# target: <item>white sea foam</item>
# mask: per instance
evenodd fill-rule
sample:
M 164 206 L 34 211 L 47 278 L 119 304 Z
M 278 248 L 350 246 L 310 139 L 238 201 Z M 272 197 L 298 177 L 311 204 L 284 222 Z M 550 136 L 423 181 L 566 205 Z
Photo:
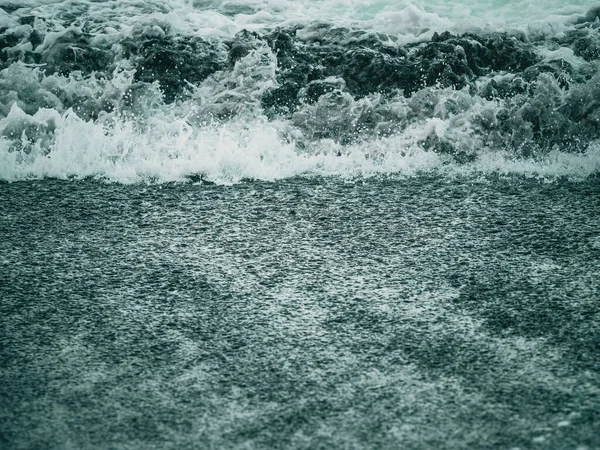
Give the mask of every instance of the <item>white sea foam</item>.
M 231 36 L 243 29 L 258 31 L 273 27 L 322 21 L 336 25 L 396 34 L 401 40 L 410 41 L 428 38 L 435 32 L 451 31 L 456 32 L 489 29 L 498 31 L 519 30 L 539 30 L 550 27 L 554 33 L 571 24 L 597 3 L 592 0 L 571 1 L 568 5 L 559 0 L 546 0 L 538 3 L 531 0 L 483 1 L 470 0 L 461 2 L 410 0 L 401 0 L 393 2 L 378 0 L 191 0 L 147 0 L 143 2 L 131 2 L 123 0 L 100 2 L 81 0 L 76 5 L 81 12 L 81 19 L 93 28 L 95 23 L 99 24 L 95 32 L 115 30 L 126 35 L 139 23 L 158 21 L 170 25 L 179 33 L 220 36 Z M 21 16 L 32 14 L 46 18 L 58 17 L 74 8 L 73 2 L 54 0 L 36 1 L 23 0 L 19 2 L 3 1 L 0 4 L 17 4 L 22 7 L 14 14 Z M 5 14 L 1 14 L 0 23 L 10 19 Z M 56 26 L 60 29 L 60 20 L 56 20 Z
M 259 118 L 252 121 L 237 121 L 194 129 L 185 120 L 154 117 L 148 130 L 140 133 L 134 122 L 114 120 L 110 125 L 83 121 L 71 109 L 61 117 L 51 110 L 43 110 L 30 117 L 15 107 L 9 117 L 0 121 L 0 128 L 7 126 L 8 120 L 27 119 L 27 123 L 35 125 L 52 123 L 55 139 L 47 149 L 39 142 L 28 146 L 26 151 L 12 148 L 7 140 L 0 140 L 0 179 L 6 181 L 47 178 L 95 178 L 126 183 L 145 181 L 178 181 L 193 175 L 201 175 L 204 180 L 227 184 L 246 179 L 272 180 L 305 175 L 331 175 L 347 177 L 369 177 L 382 174 L 411 176 L 419 173 L 430 172 L 455 176 L 483 174 L 519 174 L 531 177 L 554 179 L 560 177 L 579 179 L 600 172 L 600 145 L 593 145 L 584 154 L 572 154 L 555 151 L 541 158 L 516 158 L 504 152 L 490 150 L 481 152 L 473 163 L 457 164 L 451 157 L 424 150 L 419 144 L 432 128 L 445 126 L 438 120 L 411 126 L 401 134 L 344 146 L 328 139 L 317 141 L 307 148 L 299 149 L 295 143 L 281 137 L 281 129 L 290 125 Z

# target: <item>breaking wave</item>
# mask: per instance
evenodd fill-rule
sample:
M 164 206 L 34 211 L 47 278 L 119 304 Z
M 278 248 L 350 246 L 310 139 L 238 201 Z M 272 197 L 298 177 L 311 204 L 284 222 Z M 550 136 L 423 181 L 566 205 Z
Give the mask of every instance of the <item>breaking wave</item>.
M 526 23 L 491 21 L 476 23 L 450 16 L 442 8 L 432 12 L 406 3 L 390 9 L 377 2 L 329 2 L 326 10 L 316 3 L 268 2 L 75 2 L 49 0 L 0 5 L 0 181 L 46 178 L 99 178 L 122 182 L 183 180 L 190 178 L 226 183 L 247 179 L 272 180 L 307 174 L 355 176 L 432 172 L 448 174 L 515 173 L 529 176 L 585 178 L 600 172 L 600 8 L 562 7 L 558 4 L 545 21 L 542 15 Z M 334 21 L 326 17 L 338 8 L 348 12 Z

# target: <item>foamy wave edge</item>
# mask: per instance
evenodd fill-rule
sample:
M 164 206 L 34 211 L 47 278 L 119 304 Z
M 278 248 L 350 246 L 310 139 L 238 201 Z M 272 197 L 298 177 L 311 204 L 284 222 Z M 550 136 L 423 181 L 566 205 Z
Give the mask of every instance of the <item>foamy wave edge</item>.
M 280 131 L 288 125 L 283 122 L 271 121 L 259 117 L 254 122 L 236 121 L 194 129 L 182 119 L 166 122 L 157 121 L 144 131 L 137 130 L 134 122 L 114 121 L 109 128 L 104 124 L 82 120 L 71 109 L 57 119 L 53 110 L 42 111 L 35 114 L 39 120 L 50 117 L 57 121 L 52 146 L 28 145 L 28 151 L 15 151 L 7 140 L 0 139 L 0 180 L 7 182 L 47 179 L 94 179 L 120 183 L 163 182 L 198 180 L 220 184 L 230 184 L 248 180 L 274 181 L 299 176 L 337 176 L 349 178 L 388 175 L 413 176 L 428 173 L 451 177 L 490 175 L 516 175 L 549 180 L 567 177 L 574 180 L 583 180 L 600 172 L 600 142 L 593 142 L 584 153 L 563 152 L 558 149 L 540 156 L 518 157 L 505 151 L 489 149 L 481 150 L 474 161 L 461 163 L 451 156 L 437 153 L 420 147 L 421 138 L 431 132 L 432 123 L 415 124 L 401 134 L 377 138 L 344 146 L 330 139 L 315 140 L 310 147 L 302 148 L 288 138 L 282 139 Z

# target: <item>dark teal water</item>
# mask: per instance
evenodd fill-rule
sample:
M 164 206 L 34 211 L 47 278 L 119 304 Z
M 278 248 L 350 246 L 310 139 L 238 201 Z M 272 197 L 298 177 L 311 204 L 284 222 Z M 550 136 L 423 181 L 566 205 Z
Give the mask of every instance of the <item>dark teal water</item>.
M 47 181 L 0 184 L 0 445 L 1 449 L 269 449 L 513 449 L 600 449 L 600 180 L 543 182 L 520 179 L 450 179 L 423 177 L 345 181 L 335 178 L 291 179 L 274 183 L 246 182 L 227 187 L 202 184 L 123 185 L 86 181 Z

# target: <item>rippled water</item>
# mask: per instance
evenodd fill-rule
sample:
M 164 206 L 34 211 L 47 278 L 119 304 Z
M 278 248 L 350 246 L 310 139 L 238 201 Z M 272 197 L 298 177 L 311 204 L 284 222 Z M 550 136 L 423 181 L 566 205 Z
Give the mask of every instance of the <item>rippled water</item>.
M 0 413 L 4 448 L 302 448 L 529 448 L 542 440 L 546 448 L 597 448 L 599 435 L 598 400 L 598 301 L 600 265 L 599 182 L 550 184 L 520 180 L 447 180 L 420 178 L 347 182 L 333 179 L 293 179 L 276 183 L 244 183 L 229 187 L 201 184 L 131 186 L 49 181 L 0 185 L 1 274 L 2 388 L 5 406 Z

